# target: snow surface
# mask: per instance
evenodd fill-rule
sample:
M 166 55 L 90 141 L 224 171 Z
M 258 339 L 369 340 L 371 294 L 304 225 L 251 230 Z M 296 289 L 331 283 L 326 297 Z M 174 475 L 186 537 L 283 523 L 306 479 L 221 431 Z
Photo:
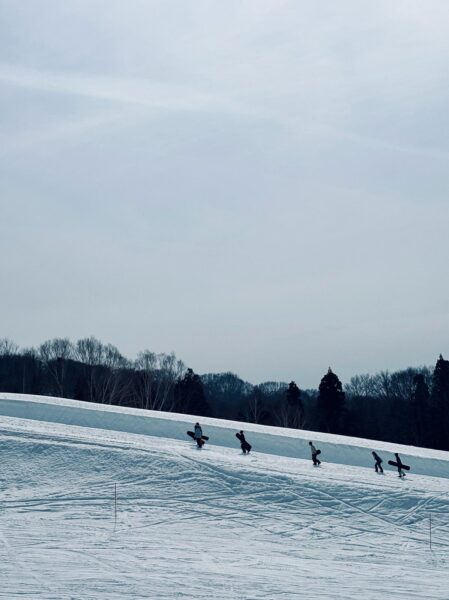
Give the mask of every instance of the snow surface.
M 191 599 L 400 599 L 449 599 L 449 453 L 353 438 L 200 418 L 204 431 L 212 441 L 199 451 L 184 433 L 193 426 L 196 417 L 89 404 L 62 399 L 0 394 L 1 505 L 0 510 L 0 598 L 30 600 L 124 600 L 176 598 Z M 386 463 L 396 450 L 411 469 L 404 481 Z M 311 439 L 322 449 L 323 465 L 317 469 L 312 466 L 307 442 Z M 243 456 L 234 433 L 243 427 L 255 453 Z M 370 453 L 373 448 L 385 459 L 385 476 L 375 474 Z M 114 516 L 114 485 L 117 489 L 117 520 Z M 432 550 L 429 546 L 429 516 L 432 520 Z

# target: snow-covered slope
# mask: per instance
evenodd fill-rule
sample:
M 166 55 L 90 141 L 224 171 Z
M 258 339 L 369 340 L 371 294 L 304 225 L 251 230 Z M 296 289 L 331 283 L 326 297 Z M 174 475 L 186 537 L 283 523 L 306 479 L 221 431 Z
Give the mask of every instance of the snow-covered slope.
M 243 424 L 202 418 L 201 422 L 212 442 L 200 451 L 184 436 L 195 418 L 86 404 L 67 400 L 0 394 L 0 598 L 30 600 L 46 599 L 121 600 L 176 598 L 238 599 L 274 598 L 335 599 L 426 598 L 442 600 L 449 598 L 449 453 L 247 424 L 243 426 L 255 453 L 243 457 L 234 434 Z M 383 476 L 374 474 L 369 450 L 376 449 L 387 460 L 395 450 L 413 467 L 403 482 L 392 469 Z M 306 443 L 311 436 L 323 452 L 323 465 L 317 468 L 312 467 Z M 429 549 L 429 520 L 432 516 L 433 544 Z M 117 522 L 114 516 L 115 484 L 117 488 Z
M 399 452 L 404 463 L 413 466 L 413 473 L 449 478 L 449 453 L 440 451 L 323 433 L 264 426 L 218 419 L 190 416 L 182 414 L 140 410 L 114 406 L 94 404 L 59 398 L 0 393 L 0 415 L 24 418 L 51 423 L 57 423 L 147 435 L 186 441 L 186 430 L 192 430 L 196 419 L 201 422 L 204 433 L 210 437 L 212 445 L 233 448 L 240 447 L 234 433 L 243 427 L 256 451 L 286 457 L 309 459 L 311 454 L 308 443 L 311 439 L 322 452 L 322 461 L 355 466 L 372 466 L 371 450 L 376 450 L 387 459 L 394 459 L 394 452 Z

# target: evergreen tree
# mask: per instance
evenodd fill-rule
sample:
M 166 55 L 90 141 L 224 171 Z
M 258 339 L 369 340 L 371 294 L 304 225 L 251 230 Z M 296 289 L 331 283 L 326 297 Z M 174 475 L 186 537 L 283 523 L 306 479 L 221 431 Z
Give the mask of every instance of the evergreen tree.
M 432 402 L 431 411 L 431 438 L 429 442 L 431 446 L 443 449 L 449 449 L 449 361 L 444 359 L 441 353 L 433 372 L 432 385 L 432 393 L 431 398 Z
M 322 379 L 319 388 L 318 403 L 318 407 L 324 431 L 332 433 L 337 433 L 342 432 L 342 423 L 345 410 L 345 394 L 342 389 L 342 385 L 337 375 L 333 373 L 330 366 L 328 372 Z
M 287 401 L 287 404 L 290 415 L 290 426 L 294 428 L 299 428 L 303 427 L 304 423 L 304 410 L 302 400 L 302 395 L 301 391 L 295 382 L 291 381 L 285 393 Z
M 175 391 L 176 397 L 176 403 L 177 411 L 183 413 L 202 416 L 210 415 L 210 408 L 205 396 L 203 385 L 200 376 L 195 373 L 191 368 L 188 368 L 183 378 L 178 381 Z
M 302 405 L 301 396 L 301 391 L 295 382 L 291 381 L 286 391 L 287 400 L 289 405 L 296 407 Z

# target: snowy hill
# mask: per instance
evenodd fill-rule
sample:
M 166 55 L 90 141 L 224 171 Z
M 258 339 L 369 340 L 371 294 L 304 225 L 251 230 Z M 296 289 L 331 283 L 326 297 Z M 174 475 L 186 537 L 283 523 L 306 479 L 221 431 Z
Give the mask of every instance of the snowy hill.
M 211 444 L 198 451 L 185 435 L 196 417 L 81 403 L 62 399 L 0 394 L 1 509 L 0 525 L 0 598 L 30 600 L 46 599 L 121 600 L 176 598 L 222 599 L 291 598 L 318 599 L 449 598 L 449 453 L 344 437 L 200 418 Z M 396 450 L 412 469 L 403 482 L 392 468 L 382 476 L 374 473 L 370 452 L 374 448 L 387 461 Z M 234 432 L 243 427 L 255 453 L 242 456 Z M 311 438 L 322 451 L 323 465 L 315 469 L 311 463 L 307 444 Z M 429 546 L 429 517 L 432 521 L 432 550 Z M 114 517 L 115 484 L 117 488 L 117 522 Z

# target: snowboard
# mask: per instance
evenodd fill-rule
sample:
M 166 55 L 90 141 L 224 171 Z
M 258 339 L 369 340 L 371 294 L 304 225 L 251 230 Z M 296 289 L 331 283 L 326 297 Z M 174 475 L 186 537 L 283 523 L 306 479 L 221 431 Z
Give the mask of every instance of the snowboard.
M 397 462 L 390 460 L 389 459 L 388 464 L 397 468 L 399 466 Z M 410 466 L 408 466 L 404 464 L 402 464 L 401 468 L 408 471 L 409 469 L 410 471 Z
M 190 431 L 187 431 L 187 435 L 191 437 L 193 439 L 195 439 L 195 435 L 194 432 Z M 209 440 L 209 437 L 204 435 L 202 435 L 202 440 L 207 441 Z
M 314 454 L 315 460 L 317 456 L 321 454 L 321 450 L 319 449 L 317 449 L 315 455 Z M 312 466 L 318 467 L 322 464 L 321 463 L 319 460 L 319 463 L 314 463 L 314 465 Z M 312 455 L 312 459 L 313 461 L 313 457 Z
M 236 432 L 236 436 L 239 440 L 241 442 L 242 450 L 249 453 L 251 451 L 252 447 L 246 440 L 242 442 L 242 438 L 241 434 L 237 433 Z

